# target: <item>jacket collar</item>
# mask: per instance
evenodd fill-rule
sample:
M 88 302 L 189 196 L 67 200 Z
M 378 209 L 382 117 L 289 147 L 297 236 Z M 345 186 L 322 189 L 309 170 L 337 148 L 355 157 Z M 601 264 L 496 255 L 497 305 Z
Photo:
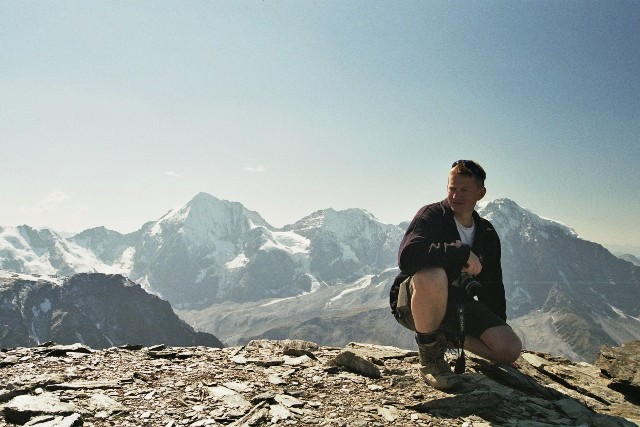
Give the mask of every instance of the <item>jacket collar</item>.
M 454 233 L 459 236 L 454 217 L 453 212 L 446 198 L 441 203 L 443 210 L 443 218 L 451 220 L 446 222 L 449 229 L 448 231 Z M 480 239 L 484 231 L 482 224 L 480 216 L 475 209 L 472 214 L 474 219 L 475 227 L 476 227 L 475 232 L 474 246 Z

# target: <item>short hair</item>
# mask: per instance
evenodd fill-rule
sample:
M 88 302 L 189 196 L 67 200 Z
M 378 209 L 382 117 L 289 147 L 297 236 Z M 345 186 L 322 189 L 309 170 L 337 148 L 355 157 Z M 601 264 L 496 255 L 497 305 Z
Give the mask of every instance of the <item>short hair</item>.
M 480 164 L 472 160 L 456 160 L 452 165 L 452 169 L 449 174 L 460 174 L 466 176 L 474 177 L 480 184 L 480 185 L 484 186 L 484 182 L 486 178 L 486 173 Z

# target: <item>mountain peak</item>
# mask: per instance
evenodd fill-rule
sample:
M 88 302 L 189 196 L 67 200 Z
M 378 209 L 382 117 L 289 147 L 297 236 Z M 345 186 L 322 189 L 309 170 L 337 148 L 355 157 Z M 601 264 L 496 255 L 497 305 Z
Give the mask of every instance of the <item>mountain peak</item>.
M 223 202 L 223 200 L 219 199 L 212 195 L 208 193 L 204 192 L 199 192 L 187 203 L 192 205 L 196 204 L 217 203 Z
M 493 223 L 494 226 L 504 234 L 513 232 L 518 233 L 526 237 L 534 234 L 539 236 L 546 237 L 550 234 L 560 233 L 573 237 L 578 237 L 576 232 L 568 226 L 560 222 L 539 216 L 530 210 L 519 205 L 511 199 L 505 198 L 501 198 L 489 201 L 483 201 L 478 203 L 477 208 L 478 213 Z
M 109 229 L 103 226 L 100 226 L 88 229 L 87 229 L 71 237 L 71 240 L 75 240 L 92 236 L 106 237 L 111 236 L 122 236 L 122 233 Z
M 187 236 L 205 236 L 212 233 L 217 236 L 226 236 L 233 233 L 239 227 L 243 229 L 251 229 L 257 227 L 273 228 L 256 212 L 249 210 L 240 203 L 219 199 L 207 193 L 200 192 L 188 202 L 171 210 L 157 221 L 151 229 L 150 234 L 155 235 L 161 233 L 166 229 L 180 230 Z
M 337 210 L 333 208 L 326 208 L 321 210 L 316 211 L 302 219 L 291 225 L 286 227 L 286 229 L 293 229 L 299 231 L 315 229 L 322 229 L 333 232 L 337 234 L 344 234 L 353 229 L 354 224 L 373 223 L 378 223 L 378 220 L 370 213 L 363 209 L 355 208 L 351 208 L 343 210 Z

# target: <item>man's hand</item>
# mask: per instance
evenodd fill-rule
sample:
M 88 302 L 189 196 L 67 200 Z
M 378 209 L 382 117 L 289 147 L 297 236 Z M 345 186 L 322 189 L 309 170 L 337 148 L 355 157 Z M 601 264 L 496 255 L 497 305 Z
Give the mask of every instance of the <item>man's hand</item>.
M 466 267 L 465 266 L 461 271 L 473 276 L 474 276 L 480 273 L 482 269 L 482 265 L 477 255 L 470 251 L 469 259 L 468 259 Z M 456 247 L 460 247 L 464 244 L 459 240 L 457 240 L 453 243 Z
M 478 256 L 471 251 L 467 262 L 467 266 L 461 270 L 470 275 L 474 276 L 480 273 L 482 269 L 482 265 Z

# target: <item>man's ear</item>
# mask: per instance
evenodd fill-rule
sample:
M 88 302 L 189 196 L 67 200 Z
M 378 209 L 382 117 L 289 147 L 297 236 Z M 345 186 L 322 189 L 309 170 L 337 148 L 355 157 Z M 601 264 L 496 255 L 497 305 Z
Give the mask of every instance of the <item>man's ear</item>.
M 478 200 L 481 200 L 486 194 L 486 187 L 483 186 L 480 192 Z

